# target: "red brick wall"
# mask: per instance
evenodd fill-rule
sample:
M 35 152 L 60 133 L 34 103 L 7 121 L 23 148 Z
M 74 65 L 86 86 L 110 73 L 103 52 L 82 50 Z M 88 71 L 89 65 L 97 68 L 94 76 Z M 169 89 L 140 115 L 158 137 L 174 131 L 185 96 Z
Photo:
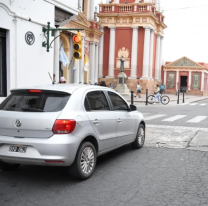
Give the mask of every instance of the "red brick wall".
M 114 72 L 115 77 L 117 77 L 117 76 L 120 71 L 119 69 L 116 68 L 116 62 L 117 61 L 116 58 L 118 58 L 118 51 L 124 47 L 129 50 L 130 65 L 129 69 L 125 69 L 125 72 L 127 76 L 130 76 L 131 62 L 131 58 L 132 42 L 132 28 L 120 27 L 118 28 L 116 28 L 116 35 L 115 40 L 116 38 L 115 45 L 115 64 L 114 68 L 115 68 L 117 69 Z
M 144 37 L 145 29 L 140 27 L 139 29 L 138 38 L 138 51 L 137 66 L 137 77 L 142 77 L 143 62 L 143 58 L 144 44 Z
M 108 75 L 109 58 L 109 51 L 110 35 L 110 29 L 106 27 L 104 29 L 104 43 L 103 58 L 103 75 L 106 76 Z

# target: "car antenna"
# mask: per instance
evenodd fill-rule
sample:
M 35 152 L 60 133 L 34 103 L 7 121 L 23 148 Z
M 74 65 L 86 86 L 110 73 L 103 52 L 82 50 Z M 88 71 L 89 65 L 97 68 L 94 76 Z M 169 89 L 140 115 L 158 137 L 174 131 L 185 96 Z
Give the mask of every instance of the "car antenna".
M 48 73 L 50 78 L 52 82 L 52 84 L 55 84 L 55 80 L 52 80 L 52 78 L 49 72 Z

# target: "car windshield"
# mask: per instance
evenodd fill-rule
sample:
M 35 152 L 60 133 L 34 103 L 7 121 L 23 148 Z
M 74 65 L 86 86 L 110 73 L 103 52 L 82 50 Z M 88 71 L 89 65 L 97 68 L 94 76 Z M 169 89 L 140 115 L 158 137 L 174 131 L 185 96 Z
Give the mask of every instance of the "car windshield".
M 70 97 L 70 94 L 61 92 L 51 91 L 32 92 L 24 91 L 15 91 L 8 97 L 6 99 L 0 106 L 0 110 L 12 111 L 31 112 L 52 112 L 61 111 L 65 106 Z

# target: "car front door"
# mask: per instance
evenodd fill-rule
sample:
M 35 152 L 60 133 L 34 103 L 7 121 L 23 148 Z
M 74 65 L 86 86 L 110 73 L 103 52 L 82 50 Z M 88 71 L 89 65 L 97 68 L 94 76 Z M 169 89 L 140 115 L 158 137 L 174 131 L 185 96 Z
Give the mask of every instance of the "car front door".
M 99 151 L 102 152 L 109 149 L 114 148 L 116 145 L 117 134 L 116 129 L 116 124 L 117 124 L 115 115 L 113 111 L 111 111 L 105 95 L 103 91 L 91 91 L 93 92 L 88 92 L 85 98 L 85 107 L 87 115 L 90 121 L 92 126 L 100 141 L 100 146 Z
M 126 102 L 117 94 L 113 92 L 108 91 L 108 94 L 110 99 L 112 103 L 113 109 L 116 117 L 117 127 L 117 141 L 116 145 L 119 146 L 126 143 L 131 142 L 134 138 L 135 140 L 135 133 L 136 127 L 135 129 L 136 123 L 135 116 L 133 112 L 130 112 L 129 108 Z

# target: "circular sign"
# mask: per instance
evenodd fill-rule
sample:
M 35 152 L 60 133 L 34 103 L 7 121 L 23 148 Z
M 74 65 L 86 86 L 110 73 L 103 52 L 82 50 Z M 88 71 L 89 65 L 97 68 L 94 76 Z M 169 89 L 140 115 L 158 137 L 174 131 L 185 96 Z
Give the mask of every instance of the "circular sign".
M 35 41 L 35 37 L 33 33 L 31 32 L 27 32 L 25 35 L 25 40 L 28 45 L 32 45 Z

